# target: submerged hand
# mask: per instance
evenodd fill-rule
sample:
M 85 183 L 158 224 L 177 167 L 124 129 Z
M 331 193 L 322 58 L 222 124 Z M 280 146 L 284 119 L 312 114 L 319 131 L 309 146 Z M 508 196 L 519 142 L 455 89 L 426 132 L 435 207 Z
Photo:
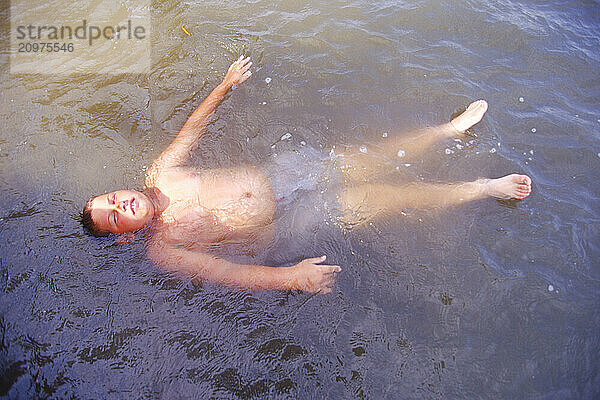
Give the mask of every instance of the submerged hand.
M 249 70 L 252 64 L 249 57 L 244 58 L 241 55 L 236 61 L 231 64 L 225 77 L 223 81 L 228 87 L 235 85 L 239 85 L 247 79 L 252 75 L 251 71 Z
M 323 257 L 309 258 L 304 260 L 294 266 L 295 272 L 295 280 L 293 286 L 296 289 L 312 292 L 331 293 L 331 287 L 334 283 L 336 274 L 342 269 L 338 266 L 334 265 L 318 265 L 326 260 L 326 256 L 322 256 Z

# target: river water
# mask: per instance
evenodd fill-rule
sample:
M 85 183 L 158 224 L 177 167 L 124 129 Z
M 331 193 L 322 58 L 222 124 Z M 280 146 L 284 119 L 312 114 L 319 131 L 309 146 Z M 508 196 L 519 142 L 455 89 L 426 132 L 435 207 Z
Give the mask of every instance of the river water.
M 591 399 L 600 397 L 600 265 L 599 261 L 600 183 L 600 4 L 595 1 L 433 1 L 319 1 L 182 2 L 172 0 L 152 3 L 151 66 L 147 74 L 11 74 L 9 64 L 9 7 L 2 7 L 0 98 L 0 368 L 0 395 L 9 398 L 188 398 Z M 343 266 L 332 294 L 239 291 L 212 284 L 184 281 L 160 271 L 146 259 L 143 236 L 121 245 L 112 238 L 94 239 L 84 233 L 77 216 L 89 196 L 121 188 L 142 187 L 144 170 L 177 133 L 191 111 L 218 84 L 229 64 L 240 54 L 252 55 L 254 75 L 222 104 L 192 160 L 198 168 L 264 161 L 273 154 L 306 144 L 327 152 L 333 147 L 366 145 L 411 129 L 447 121 L 453 112 L 482 97 L 491 105 L 470 146 L 447 140 L 410 166 L 388 160 L 390 172 L 411 180 L 446 182 L 524 173 L 534 180 L 532 196 L 517 203 L 486 200 L 435 212 L 412 210 L 304 246 L 305 257 L 328 254 L 328 261 Z M 82 2 L 47 2 L 65 15 Z

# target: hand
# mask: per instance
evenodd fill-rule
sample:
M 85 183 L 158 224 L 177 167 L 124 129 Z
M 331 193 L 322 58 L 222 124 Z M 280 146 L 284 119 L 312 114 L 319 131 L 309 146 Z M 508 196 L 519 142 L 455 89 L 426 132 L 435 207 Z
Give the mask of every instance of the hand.
M 249 70 L 252 64 L 249 57 L 244 58 L 241 55 L 235 62 L 231 64 L 225 77 L 223 83 L 230 87 L 234 85 L 239 85 L 247 79 L 252 75 L 251 71 Z
M 295 279 L 292 286 L 296 289 L 312 292 L 331 293 L 331 287 L 334 283 L 336 274 L 341 271 L 341 267 L 334 265 L 318 265 L 326 260 L 326 256 L 322 256 L 323 257 L 309 258 L 304 260 L 292 267 L 295 269 L 294 274 Z

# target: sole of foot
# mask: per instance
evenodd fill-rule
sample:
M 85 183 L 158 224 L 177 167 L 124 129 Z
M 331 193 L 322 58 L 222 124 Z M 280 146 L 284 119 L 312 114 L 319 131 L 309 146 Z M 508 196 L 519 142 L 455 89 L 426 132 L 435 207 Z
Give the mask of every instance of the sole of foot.
M 479 122 L 480 122 L 488 108 L 488 103 L 484 100 L 479 100 L 470 104 L 464 112 L 450 121 L 450 123 L 457 132 L 459 136 L 465 136 L 465 132 L 470 128 Z
M 500 199 L 522 199 L 528 196 L 531 192 L 531 186 L 532 182 L 531 178 L 526 175 L 512 174 L 496 179 L 488 179 L 485 183 L 486 193 L 491 196 Z

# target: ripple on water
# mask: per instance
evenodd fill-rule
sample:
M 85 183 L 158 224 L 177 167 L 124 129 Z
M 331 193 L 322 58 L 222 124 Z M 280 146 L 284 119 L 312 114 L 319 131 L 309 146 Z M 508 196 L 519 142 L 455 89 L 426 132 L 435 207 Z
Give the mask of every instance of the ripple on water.
M 143 397 L 254 398 L 386 398 L 402 392 L 407 397 L 460 397 L 529 398 L 533 397 L 594 398 L 598 327 L 598 184 L 596 176 L 600 148 L 597 134 L 598 28 L 595 3 L 454 2 L 451 7 L 432 0 L 401 2 L 180 2 L 171 0 L 153 3 L 153 66 L 149 76 L 3 76 L 0 115 L 5 124 L 0 137 L 0 298 L 4 385 L 0 394 L 9 397 L 105 398 L 107 392 L 137 388 Z M 143 237 L 129 244 L 116 244 L 112 238 L 94 240 L 84 235 L 76 217 L 89 195 L 142 180 L 142 170 L 175 135 L 191 111 L 222 78 L 230 61 L 241 53 L 253 56 L 254 77 L 226 98 L 191 161 L 208 167 L 263 161 L 272 153 L 305 146 L 365 149 L 367 159 L 377 152 L 376 139 L 398 152 L 380 180 L 401 184 L 411 181 L 460 181 L 513 172 L 528 173 L 534 180 L 532 195 L 524 201 L 500 203 L 490 200 L 446 210 L 405 210 L 335 236 L 317 226 L 310 246 L 298 249 L 298 258 L 326 252 L 329 261 L 343 266 L 331 296 L 300 293 L 241 291 L 206 283 L 192 283 L 156 270 L 146 258 Z M 394 140 L 411 127 L 443 123 L 452 110 L 485 95 L 491 106 L 483 122 L 476 126 L 477 143 L 447 142 L 409 164 Z M 183 23 L 193 36 L 180 35 Z

